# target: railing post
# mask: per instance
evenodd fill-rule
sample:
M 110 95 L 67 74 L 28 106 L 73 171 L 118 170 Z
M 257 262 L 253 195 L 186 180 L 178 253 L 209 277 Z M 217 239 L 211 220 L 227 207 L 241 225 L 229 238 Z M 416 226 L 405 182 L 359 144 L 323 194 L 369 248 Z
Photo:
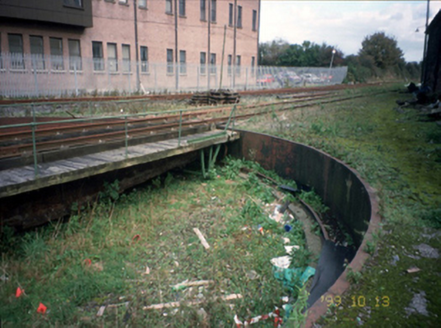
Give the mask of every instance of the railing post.
M 127 114 L 125 117 L 125 157 L 127 160 L 128 156 L 128 129 Z
M 35 179 L 38 178 L 39 173 L 38 170 L 37 155 L 36 142 L 36 135 L 35 131 L 36 127 L 36 123 L 34 122 L 31 123 L 32 135 L 33 152 L 34 166 L 34 177 Z
M 38 97 L 39 95 L 38 83 L 37 76 L 37 72 L 36 67 L 35 58 L 33 55 L 32 59 L 33 65 L 34 78 L 35 90 L 35 96 Z
M 178 142 L 178 147 L 180 147 L 181 139 L 182 123 L 182 110 L 180 110 L 179 128 L 179 132 L 177 133 L 179 133 Z

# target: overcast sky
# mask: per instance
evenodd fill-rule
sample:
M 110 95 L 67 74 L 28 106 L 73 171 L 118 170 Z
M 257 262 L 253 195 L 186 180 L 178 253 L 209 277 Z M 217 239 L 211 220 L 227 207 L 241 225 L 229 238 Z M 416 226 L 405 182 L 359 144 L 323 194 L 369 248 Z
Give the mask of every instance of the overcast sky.
M 305 39 L 319 44 L 325 43 L 338 47 L 345 55 L 356 54 L 361 47 L 361 43 L 365 37 L 381 31 L 396 38 L 399 47 L 403 50 L 406 61 L 419 61 L 423 59 L 424 29 L 426 18 L 427 1 L 300 1 L 288 0 L 282 1 L 262 0 L 261 9 L 260 42 L 270 41 L 279 38 L 283 39 L 292 44 L 301 44 Z M 432 1 L 430 3 L 430 14 L 429 23 L 441 8 L 441 1 Z M 414 31 L 419 27 L 419 32 Z

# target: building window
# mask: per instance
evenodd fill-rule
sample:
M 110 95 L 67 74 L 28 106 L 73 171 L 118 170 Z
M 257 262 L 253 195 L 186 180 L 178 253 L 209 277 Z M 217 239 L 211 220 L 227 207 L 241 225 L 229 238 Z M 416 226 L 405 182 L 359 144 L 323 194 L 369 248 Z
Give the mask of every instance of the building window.
M 172 0 L 166 0 L 166 13 L 170 14 L 174 13 L 173 12 Z
M 149 71 L 148 62 L 148 48 L 145 46 L 141 46 L 140 49 L 141 68 L 141 72 L 147 73 Z
M 200 52 L 200 74 L 205 75 L 206 73 L 206 53 L 204 52 Z
M 122 56 L 123 64 L 122 62 L 123 68 L 123 72 L 130 72 L 131 70 L 130 50 L 130 45 L 122 45 Z
M 216 2 L 218 1 L 214 0 L 211 0 L 211 22 L 216 22 Z
M 179 15 L 181 16 L 185 16 L 185 0 L 179 0 Z
M 128 0 L 119 0 L 119 4 L 128 5 Z
M 238 6 L 238 12 L 237 23 L 237 27 L 242 28 L 242 6 Z
M 206 21 L 206 0 L 200 0 L 200 20 L 205 21 Z
M 30 44 L 31 58 L 31 62 L 33 69 L 38 70 L 44 70 L 45 68 L 44 54 L 43 37 L 39 36 L 30 36 Z
M 118 65 L 117 48 L 117 44 L 115 43 L 107 43 L 107 48 L 108 68 L 109 72 L 117 72 L 118 70 Z
M 72 70 L 82 70 L 81 50 L 80 45 L 80 40 L 74 40 L 70 39 L 68 40 L 69 54 L 69 69 Z
M 253 77 L 255 73 L 255 58 L 253 55 L 251 58 L 251 73 Z
M 240 76 L 241 70 L 241 56 L 239 55 L 237 56 L 236 57 L 236 75 L 239 76 Z
M 63 4 L 66 6 L 78 8 L 83 8 L 83 1 L 81 0 L 63 0 Z
M 51 64 L 51 69 L 54 70 L 64 70 L 63 52 L 62 39 L 60 38 L 49 38 L 50 44 Z
M 232 55 L 228 55 L 228 61 L 227 59 L 228 65 L 228 75 L 231 75 L 232 73 Z
M 94 71 L 103 71 L 104 69 L 103 50 L 103 46 L 102 42 L 92 41 L 92 49 L 93 57 Z
M 229 26 L 233 26 L 233 5 L 231 2 L 229 5 Z
M 23 55 L 23 44 L 22 35 L 20 34 L 8 34 L 8 38 L 9 50 L 11 58 L 11 68 L 14 69 L 24 69 L 25 67 Z
M 186 51 L 182 50 L 181 49 L 179 53 L 180 63 L 180 74 L 186 74 Z
M 216 74 L 216 54 L 211 53 L 210 56 L 210 66 L 211 64 L 210 73 L 212 74 Z
M 257 12 L 258 11 L 254 10 L 252 12 L 252 30 L 255 31 L 257 30 Z
M 167 49 L 167 73 L 169 74 L 173 74 L 173 50 L 171 49 Z
M 138 4 L 139 8 L 141 8 L 146 9 L 147 7 L 147 0 L 139 0 L 138 2 L 139 6 Z

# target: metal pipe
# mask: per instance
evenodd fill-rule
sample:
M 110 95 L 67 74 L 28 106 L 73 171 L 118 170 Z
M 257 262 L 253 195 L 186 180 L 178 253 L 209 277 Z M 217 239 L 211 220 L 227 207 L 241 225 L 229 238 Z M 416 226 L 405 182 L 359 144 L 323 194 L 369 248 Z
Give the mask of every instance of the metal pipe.
M 138 92 L 140 89 L 140 81 L 139 62 L 139 54 L 138 35 L 138 29 L 137 10 L 137 2 L 138 1 L 134 0 L 134 16 L 135 42 L 135 46 L 136 66 L 136 91 Z
M 427 0 L 426 18 L 425 31 L 424 45 L 423 54 L 423 63 L 421 73 L 421 84 L 425 84 L 424 83 L 426 79 L 427 67 L 427 62 L 426 57 L 427 53 L 427 43 L 428 35 L 427 33 L 429 16 L 430 8 L 430 0 Z
M 222 89 L 222 85 L 223 71 L 224 53 L 225 49 L 226 31 L 227 27 L 228 26 L 224 25 L 224 32 L 223 45 L 222 52 L 221 65 L 220 80 L 219 89 Z
M 234 33 L 233 38 L 233 56 L 232 60 L 233 68 L 233 89 L 235 88 L 236 78 L 236 45 L 237 25 L 237 0 L 234 0 L 234 14 L 233 25 L 234 23 L 233 29 Z
M 176 92 L 179 88 L 179 80 L 178 61 L 178 15 L 177 0 L 174 0 L 174 4 L 175 6 L 174 10 L 175 18 L 175 74 L 176 80 L 175 84 Z
M 213 0 L 207 0 L 208 2 L 208 45 L 207 58 L 207 62 L 209 63 L 208 67 L 209 67 L 207 74 L 207 89 L 210 90 L 210 84 L 211 64 L 211 48 L 210 50 L 211 45 L 210 40 L 211 42 L 211 1 Z

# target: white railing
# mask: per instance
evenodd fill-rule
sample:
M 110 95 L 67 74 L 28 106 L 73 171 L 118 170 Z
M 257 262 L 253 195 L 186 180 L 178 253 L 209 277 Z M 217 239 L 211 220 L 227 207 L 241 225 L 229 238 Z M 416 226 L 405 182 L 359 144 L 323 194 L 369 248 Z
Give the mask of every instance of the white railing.
M 136 62 L 136 61 L 95 59 L 89 58 L 14 54 L 2 53 L 0 59 L 0 97 L 7 97 L 77 96 L 86 95 L 116 95 L 138 93 L 144 94 L 151 93 L 167 93 L 200 91 L 220 88 L 238 90 L 291 87 L 310 85 L 341 84 L 347 74 L 347 67 L 325 68 L 291 67 L 272 67 L 268 66 L 250 67 L 239 66 L 235 68 L 224 64 L 221 77 L 221 65 L 204 65 L 188 64 Z

